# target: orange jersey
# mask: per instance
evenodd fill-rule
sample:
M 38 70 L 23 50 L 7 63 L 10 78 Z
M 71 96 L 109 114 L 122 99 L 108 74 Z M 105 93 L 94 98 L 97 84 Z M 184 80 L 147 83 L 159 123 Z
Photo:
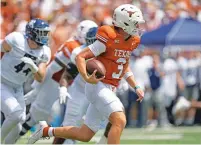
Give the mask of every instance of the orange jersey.
M 62 51 L 65 56 L 69 59 L 70 59 L 71 54 L 73 50 L 81 45 L 79 42 L 80 41 L 74 40 L 70 40 L 72 41 L 66 41 L 61 47 L 58 51 L 58 52 Z M 64 73 L 64 68 L 58 72 L 54 73 L 52 77 L 55 81 L 59 82 L 59 81 L 61 78 L 63 71 Z
M 80 46 L 81 46 L 81 45 L 78 40 L 73 40 L 69 41 L 69 40 L 65 42 L 58 51 L 58 52 L 62 51 L 67 58 L 70 58 L 72 51 L 76 48 Z
M 99 28 L 97 33 L 96 38 L 100 41 L 105 44 L 106 48 L 105 52 L 97 56 L 97 60 L 101 61 L 104 65 L 106 69 L 106 73 L 105 78 L 102 82 L 116 86 L 118 86 L 118 84 L 121 79 L 124 75 L 125 74 L 125 70 L 128 66 L 129 62 L 129 58 L 133 50 L 136 49 L 140 42 L 140 38 L 136 36 L 133 36 L 131 37 L 127 40 L 125 40 L 123 36 L 118 33 L 117 32 L 113 26 L 108 26 L 106 25 Z

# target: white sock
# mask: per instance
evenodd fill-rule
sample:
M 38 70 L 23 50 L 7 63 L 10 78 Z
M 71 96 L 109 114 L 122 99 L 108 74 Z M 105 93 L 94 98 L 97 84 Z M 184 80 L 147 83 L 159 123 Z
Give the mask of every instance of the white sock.
M 108 141 L 106 137 L 103 135 L 101 138 L 96 144 L 107 144 L 107 140 Z
M 54 135 L 53 131 L 54 133 L 54 128 L 52 127 L 50 127 L 48 131 L 48 135 L 49 137 L 53 137 Z

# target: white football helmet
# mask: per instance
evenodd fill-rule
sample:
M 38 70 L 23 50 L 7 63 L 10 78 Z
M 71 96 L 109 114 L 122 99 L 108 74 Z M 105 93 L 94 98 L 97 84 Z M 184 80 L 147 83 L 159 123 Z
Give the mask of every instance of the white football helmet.
M 79 42 L 83 44 L 86 44 L 86 35 L 90 29 L 96 27 L 97 29 L 98 25 L 96 23 L 90 20 L 85 20 L 81 22 L 80 22 L 78 26 L 77 25 L 77 29 L 76 40 L 77 38 Z
M 122 28 L 125 32 L 131 35 L 139 35 L 139 24 L 144 23 L 145 23 L 145 19 L 144 21 L 143 16 L 141 10 L 137 7 L 133 5 L 129 4 L 124 4 L 118 7 L 114 10 L 113 19 L 113 24 L 114 26 Z

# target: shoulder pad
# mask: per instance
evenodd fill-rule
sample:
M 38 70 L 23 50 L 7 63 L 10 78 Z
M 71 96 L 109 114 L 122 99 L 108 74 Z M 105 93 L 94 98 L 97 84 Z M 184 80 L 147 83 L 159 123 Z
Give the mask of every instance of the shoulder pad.
M 19 32 L 13 32 L 11 33 L 5 37 L 5 41 L 12 47 L 19 46 L 23 44 L 24 44 L 25 38 L 23 34 Z
M 98 30 L 97 34 L 101 35 L 102 36 L 107 39 L 115 39 L 116 38 L 116 34 L 113 27 L 108 25 L 103 25 L 105 26 L 101 26 Z

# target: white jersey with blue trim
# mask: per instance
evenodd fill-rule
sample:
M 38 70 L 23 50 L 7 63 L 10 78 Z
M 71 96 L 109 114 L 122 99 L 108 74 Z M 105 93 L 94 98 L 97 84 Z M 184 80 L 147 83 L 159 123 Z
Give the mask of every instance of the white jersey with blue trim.
M 27 79 L 29 77 L 32 75 L 30 68 L 28 68 L 28 65 L 21 61 L 21 58 L 25 57 L 29 57 L 30 58 L 34 61 L 36 65 L 41 64 L 39 63 L 44 62 L 48 63 L 50 61 L 51 55 L 51 51 L 49 47 L 45 45 L 38 49 L 31 49 L 29 46 L 26 38 L 25 35 L 19 32 L 12 32 L 7 36 L 5 37 L 5 41 L 8 43 L 12 50 L 4 54 L 1 60 L 1 76 L 7 80 L 13 83 L 18 85 L 22 85 Z

